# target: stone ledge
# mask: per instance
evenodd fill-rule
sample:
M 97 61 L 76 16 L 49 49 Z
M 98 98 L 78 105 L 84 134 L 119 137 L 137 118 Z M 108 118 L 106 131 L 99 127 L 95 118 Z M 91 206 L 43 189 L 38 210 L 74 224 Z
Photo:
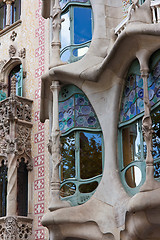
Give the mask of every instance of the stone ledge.
M 2 30 L 0 32 L 0 37 L 6 34 L 17 27 L 21 25 L 22 21 L 23 20 L 19 20 L 17 21 L 11 25 L 6 27 Z

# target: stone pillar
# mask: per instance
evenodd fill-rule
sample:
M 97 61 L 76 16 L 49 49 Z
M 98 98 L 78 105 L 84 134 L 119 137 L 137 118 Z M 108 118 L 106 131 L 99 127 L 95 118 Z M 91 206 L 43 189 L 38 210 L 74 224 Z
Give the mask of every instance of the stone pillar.
M 10 25 L 11 11 L 11 4 L 15 1 L 13 0 L 3 0 L 3 2 L 5 2 L 7 6 L 7 10 L 6 19 L 6 26 L 9 26 Z
M 52 20 L 53 32 L 53 39 L 51 45 L 52 48 L 51 53 L 51 61 L 50 68 L 60 65 L 65 64 L 61 61 L 60 56 L 60 50 L 61 46 L 60 37 L 61 24 L 64 20 L 65 19 L 61 19 L 61 10 L 59 2 L 59 0 L 55 0 L 52 12 L 52 17 L 51 15 Z
M 59 171 L 59 167 L 61 162 L 60 145 L 60 138 L 59 119 L 58 100 L 58 95 L 60 87 L 58 81 L 53 81 L 51 86 L 51 90 L 53 95 L 53 114 L 52 118 L 53 118 L 52 124 L 52 128 L 51 139 L 49 140 L 48 149 L 51 155 L 53 167 L 52 169 L 51 184 L 51 199 L 49 207 L 50 212 L 59 208 L 70 206 L 69 203 L 65 202 L 66 201 L 61 201 L 60 196 L 60 184 Z
M 142 120 L 142 129 L 144 137 L 147 147 L 146 166 L 146 180 L 142 187 L 141 187 L 140 191 L 149 191 L 160 187 L 160 183 L 155 180 L 154 177 L 154 168 L 153 164 L 152 147 L 152 135 L 153 131 L 152 126 L 152 121 L 150 113 L 150 106 L 148 88 L 148 75 L 149 70 L 148 69 L 144 69 L 142 70 L 141 71 L 141 75 L 143 79 L 144 95 L 144 116 Z

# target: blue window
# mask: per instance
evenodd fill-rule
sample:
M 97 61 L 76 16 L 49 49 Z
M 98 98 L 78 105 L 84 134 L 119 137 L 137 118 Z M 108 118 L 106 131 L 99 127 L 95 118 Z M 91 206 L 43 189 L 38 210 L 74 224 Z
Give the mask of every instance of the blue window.
M 146 148 L 146 144 L 143 138 L 142 129 L 142 117 L 144 113 L 143 90 L 143 80 L 140 73 L 140 68 L 138 60 L 135 60 L 132 64 L 129 70 L 127 78 L 125 84 L 121 104 L 119 126 L 119 162 L 120 174 L 122 182 L 127 192 L 132 195 L 139 191 L 140 186 L 142 185 L 145 179 L 145 170 Z M 154 161 L 154 175 L 155 179 L 160 179 L 160 113 L 160 50 L 159 50 L 153 54 L 150 59 L 150 71 L 148 79 L 148 85 L 149 97 L 151 108 L 152 127 L 154 131 L 152 141 L 153 139 L 153 149 L 152 153 Z
M 17 81 L 16 84 L 16 95 L 21 96 L 23 95 L 23 72 L 22 63 L 21 65 L 17 65 L 17 66 L 13 68 L 9 75 L 8 88 L 8 96 L 10 96 L 11 88 L 11 80 L 13 76 L 15 76 Z
M 59 122 L 61 133 L 61 138 L 62 150 L 61 148 L 62 161 L 60 170 L 61 182 L 61 195 L 62 199 L 69 200 L 72 205 L 76 205 L 81 204 L 87 201 L 92 195 L 95 191 L 100 181 L 102 176 L 103 162 L 103 139 L 101 130 L 99 122 L 92 106 L 87 98 L 82 91 L 73 85 L 69 85 L 62 88 L 59 97 Z
M 92 13 L 90 5 L 88 1 L 63 1 L 63 0 L 60 2 L 62 9 L 62 18 L 66 20 L 62 23 L 61 34 L 61 60 L 71 62 L 79 60 L 87 51 L 90 44 L 90 42 L 92 38 Z

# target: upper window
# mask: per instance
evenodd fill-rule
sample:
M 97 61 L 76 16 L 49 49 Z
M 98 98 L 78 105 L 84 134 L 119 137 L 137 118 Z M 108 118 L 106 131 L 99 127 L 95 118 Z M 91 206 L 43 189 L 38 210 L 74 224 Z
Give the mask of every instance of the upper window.
M 59 97 L 59 122 L 61 133 L 61 140 L 62 148 L 61 152 L 62 158 L 62 162 L 60 170 L 61 182 L 61 195 L 62 199 L 69 200 L 72 205 L 76 205 L 81 204 L 88 200 L 94 192 L 98 185 L 101 179 L 102 174 L 103 145 L 103 139 L 101 130 L 99 122 L 92 106 L 87 98 L 82 91 L 73 85 L 69 85 L 62 88 Z
M 20 19 L 21 13 L 21 0 L 16 0 L 14 1 L 16 2 L 12 3 L 11 8 L 11 15 L 10 24 L 12 24 L 18 20 Z
M 61 18 L 65 20 L 62 24 L 61 33 L 61 60 L 71 62 L 79 60 L 87 51 L 90 44 L 90 42 L 92 38 L 92 13 L 91 8 L 89 2 L 84 0 L 74 1 L 70 1 L 62 0 L 60 2 L 62 9 L 62 14 Z
M 12 69 L 9 75 L 8 84 L 8 96 L 10 96 L 11 88 L 11 80 L 14 75 L 16 78 L 16 95 L 21 96 L 22 96 L 23 84 L 23 71 L 22 64 L 21 64 L 19 65 L 18 65 Z
M 120 173 L 122 181 L 126 189 L 129 194 L 133 194 L 137 192 L 143 183 L 145 179 L 145 171 L 146 147 L 142 132 L 142 117 L 144 113 L 143 90 L 143 80 L 140 73 L 140 68 L 138 60 L 135 60 L 132 64 L 129 70 L 127 78 L 125 84 L 122 98 L 120 114 L 119 131 L 119 159 Z M 148 78 L 148 82 L 149 98 L 151 106 L 151 110 L 152 126 L 154 131 L 153 136 L 153 151 L 152 153 L 154 161 L 154 176 L 156 179 L 160 178 L 160 149 L 159 151 L 160 143 L 160 51 L 158 51 L 150 58 L 150 73 Z
M 0 30 L 1 30 L 5 27 L 6 23 L 6 4 L 2 2 L 1 4 L 0 2 Z
M 21 0 L 16 0 L 11 4 L 10 13 L 10 18 L 9 23 L 10 25 L 14 23 L 15 22 L 20 19 L 21 11 Z M 1 4 L 0 2 L 0 30 L 4 29 L 5 28 L 7 23 L 6 24 L 7 16 L 7 4 L 2 2 Z

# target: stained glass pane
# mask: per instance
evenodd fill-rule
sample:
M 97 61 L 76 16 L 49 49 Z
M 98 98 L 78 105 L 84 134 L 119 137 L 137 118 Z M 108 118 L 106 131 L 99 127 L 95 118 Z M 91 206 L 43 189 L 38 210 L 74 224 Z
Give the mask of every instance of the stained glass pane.
M 66 132 L 74 127 L 74 113 L 75 115 L 74 110 L 74 97 L 72 97 L 67 100 L 63 102 L 59 102 L 59 122 L 60 130 L 62 133 Z
M 98 175 L 102 174 L 102 142 L 101 135 L 99 134 L 94 133 L 80 132 L 80 175 L 82 179 L 86 179 L 91 178 Z
M 75 127 L 76 128 L 92 128 L 90 129 L 100 128 L 100 125 L 98 120 L 96 116 L 93 108 L 87 98 L 84 94 L 74 94 L 73 96 L 66 100 L 62 102 L 59 102 L 59 123 L 61 132 L 64 133 L 70 130 Z
M 123 122 L 127 121 L 134 118 L 137 115 L 143 112 L 144 111 L 143 92 L 143 80 L 140 75 L 132 74 L 130 74 L 127 79 L 124 90 L 123 94 L 121 107 L 120 114 L 120 123 Z M 154 69 L 153 69 L 152 73 L 149 74 L 148 80 L 148 84 L 149 98 L 151 106 L 154 106 L 159 100 L 160 102 L 160 60 Z

